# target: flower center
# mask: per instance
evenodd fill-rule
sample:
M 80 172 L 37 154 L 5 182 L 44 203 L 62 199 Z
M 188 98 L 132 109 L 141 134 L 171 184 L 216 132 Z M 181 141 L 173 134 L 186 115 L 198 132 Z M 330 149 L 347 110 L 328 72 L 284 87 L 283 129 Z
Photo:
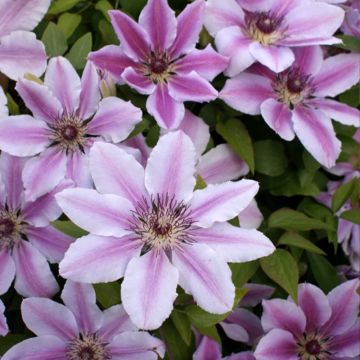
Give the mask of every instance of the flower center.
M 312 355 L 316 355 L 320 353 L 321 351 L 321 346 L 317 340 L 315 339 L 313 339 L 305 344 L 305 348 L 306 352 Z
M 10 250 L 20 242 L 21 238 L 21 232 L 23 228 L 22 220 L 18 216 L 15 211 L 8 210 L 0 210 L 0 250 Z
M 282 23 L 282 18 L 270 12 L 246 12 L 245 17 L 245 21 L 248 35 L 254 40 L 259 42 L 263 45 L 268 45 L 273 43 L 282 38 L 282 34 L 280 30 L 280 26 Z
M 73 125 L 68 125 L 64 127 L 62 130 L 62 135 L 65 140 L 71 141 L 75 139 L 77 139 L 76 138 L 78 134 L 78 129 Z
M 185 243 L 189 243 L 193 242 L 191 235 L 191 228 L 193 221 L 188 206 L 181 202 L 179 202 L 173 197 L 166 195 L 159 195 L 149 201 L 145 199 L 138 203 L 135 211 L 133 212 L 132 231 L 137 234 L 139 238 L 144 244 L 143 251 L 148 251 L 155 248 L 157 250 L 163 249 L 171 257 L 171 251 L 176 247 L 180 246 Z
M 96 334 L 81 334 L 79 337 L 74 339 L 69 345 L 67 349 L 66 356 L 68 360 L 107 360 L 111 359 L 111 356 L 106 348 L 106 344 L 101 342 Z
M 166 52 L 151 52 L 148 57 L 144 64 L 143 71 L 144 75 L 149 77 L 151 81 L 157 84 L 164 82 L 169 78 L 173 69 L 173 66 L 169 56 Z
M 329 338 L 325 338 L 320 334 L 319 335 L 317 332 L 305 334 L 299 339 L 298 344 L 298 355 L 301 360 L 328 360 L 331 354 L 328 350 L 328 344 Z
M 15 225 L 11 219 L 6 218 L 4 219 L 0 219 L 0 236 L 3 237 L 11 235 L 15 227 Z

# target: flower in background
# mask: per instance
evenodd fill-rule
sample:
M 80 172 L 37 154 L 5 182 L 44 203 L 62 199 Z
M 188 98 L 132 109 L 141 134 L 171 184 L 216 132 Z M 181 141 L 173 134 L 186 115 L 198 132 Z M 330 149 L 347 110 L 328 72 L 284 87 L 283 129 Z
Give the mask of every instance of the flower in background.
M 257 360 L 330 360 L 356 358 L 360 353 L 360 322 L 358 317 L 359 297 L 357 290 L 359 286 L 359 280 L 350 280 L 336 287 L 327 296 L 317 287 L 308 283 L 300 284 L 298 291 L 298 306 L 292 300 L 275 299 L 263 301 L 263 308 L 262 325 L 267 334 L 260 340 L 254 353 Z
M 90 168 L 97 191 L 79 188 L 65 190 L 57 195 L 57 201 L 67 216 L 76 224 L 90 232 L 90 235 L 81 238 L 69 249 L 60 265 L 60 273 L 63 277 L 78 281 L 96 283 L 116 280 L 124 276 L 121 293 L 123 304 L 132 321 L 141 329 L 157 329 L 171 313 L 178 283 L 188 293 L 192 295 L 199 306 L 212 313 L 223 313 L 232 310 L 235 291 L 231 278 L 231 272 L 226 262 L 244 262 L 271 254 L 275 248 L 269 239 L 255 229 L 241 229 L 226 222 L 239 214 L 250 202 L 258 190 L 258 182 L 247 180 L 210 185 L 204 189 L 194 191 L 196 152 L 190 138 L 181 131 L 169 133 L 161 137 L 151 153 L 145 169 L 131 155 L 111 144 L 95 143 L 90 152 Z
M 317 46 L 308 47 L 295 49 L 295 62 L 290 68 L 277 75 L 266 68 L 255 64 L 250 70 L 228 80 L 219 96 L 230 106 L 238 110 L 251 115 L 261 114 L 267 124 L 280 136 L 285 140 L 292 141 L 296 135 L 305 147 L 318 162 L 328 168 L 333 167 L 340 153 L 341 145 L 332 126 L 331 118 L 346 125 L 359 126 L 360 122 L 360 114 L 359 110 L 326 97 L 334 97 L 359 82 L 360 74 L 360 54 L 342 54 L 330 57 L 324 60 L 321 48 Z
M 70 186 L 69 182 L 64 182 L 60 184 L 50 193 L 43 196 L 33 202 L 25 201 L 21 175 L 27 159 L 13 157 L 3 152 L 0 156 L 0 294 L 7 292 L 15 276 L 15 290 L 23 296 L 40 296 L 49 297 L 55 294 L 59 289 L 56 281 L 49 267 L 47 260 L 55 263 L 60 261 L 73 239 L 52 227 L 49 223 L 61 216 L 61 210 L 57 205 L 54 198 L 54 193 Z
M 346 11 L 344 23 L 343 22 L 342 29 L 344 33 L 345 34 L 350 35 L 356 37 L 360 37 L 360 0 L 353 0 L 351 1 L 350 2 L 350 6 L 345 7 Z
M 8 327 L 5 316 L 4 315 L 5 307 L 1 300 L 0 301 L 0 336 L 5 336 L 8 332 Z
M 37 40 L 35 34 L 28 31 L 35 28 L 47 11 L 51 1 L 49 0 L 2 0 L 0 3 L 0 71 L 13 80 L 17 80 L 26 73 L 31 73 L 39 77 L 45 71 L 46 65 L 46 57 L 45 48 L 41 41 Z
M 0 87 L 0 120 L 4 115 L 4 117 L 8 116 L 7 99 L 5 94 L 1 86 Z
M 230 62 L 225 74 L 231 77 L 238 74 L 257 61 L 275 72 L 282 72 L 294 62 L 295 58 L 292 47 L 326 44 L 331 45 L 342 41 L 332 36 L 342 23 L 344 18 L 344 11 L 339 7 L 311 1 L 285 0 L 208 0 L 206 10 L 205 25 L 210 34 L 214 36 L 217 48 L 221 54 L 230 57 Z
M 227 59 L 214 51 L 210 45 L 202 50 L 195 49 L 202 27 L 205 4 L 203 0 L 197 0 L 187 6 L 177 18 L 169 6 L 166 0 L 149 0 L 139 16 L 139 24 L 125 14 L 117 10 L 109 12 L 113 27 L 120 41 L 120 46 L 111 45 L 89 54 L 88 58 L 98 67 L 108 71 L 119 81 L 123 81 L 142 94 L 149 95 L 146 105 L 147 110 L 156 120 L 160 127 L 168 129 L 177 129 L 184 116 L 184 101 L 207 102 L 216 98 L 218 93 L 208 82 L 225 69 L 228 63 Z
M 96 360 L 119 359 L 138 359 L 155 360 L 164 356 L 165 348 L 163 342 L 145 332 L 138 332 L 120 305 L 115 305 L 102 312 L 96 304 L 96 297 L 94 289 L 91 285 L 67 281 L 62 292 L 62 299 L 65 305 L 60 304 L 48 299 L 35 297 L 24 300 L 21 306 L 23 320 L 29 329 L 37 336 L 23 341 L 15 345 L 3 356 L 2 360 L 58 359 L 76 360 L 81 359 Z
M 50 191 L 65 178 L 73 180 L 77 186 L 92 187 L 92 182 L 88 167 L 88 153 L 90 148 L 95 141 L 107 141 L 117 143 L 125 139 L 141 119 L 143 112 L 130 103 L 114 97 L 108 97 L 100 100 L 99 79 L 95 68 L 90 62 L 86 66 L 81 80 L 68 60 L 62 57 L 58 57 L 50 60 L 45 76 L 45 83 L 41 84 L 23 78 L 17 83 L 16 88 L 28 108 L 32 111 L 33 117 L 28 115 L 11 116 L 0 121 L 0 149 L 14 156 L 31 156 L 40 154 L 27 162 L 23 174 L 23 180 L 26 191 L 26 199 L 33 200 Z

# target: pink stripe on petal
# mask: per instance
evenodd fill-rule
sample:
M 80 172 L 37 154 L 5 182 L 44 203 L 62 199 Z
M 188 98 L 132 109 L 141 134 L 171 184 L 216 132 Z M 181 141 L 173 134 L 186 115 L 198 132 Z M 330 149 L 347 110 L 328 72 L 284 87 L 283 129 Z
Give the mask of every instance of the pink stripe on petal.
M 288 106 L 274 99 L 268 99 L 261 104 L 261 114 L 265 121 L 279 136 L 285 140 L 290 141 L 295 138 L 295 134 L 293 129 L 292 120 L 292 115 L 291 111 Z
M 176 37 L 169 51 L 169 52 L 173 59 L 178 57 L 180 55 L 188 53 L 195 48 L 195 46 L 198 41 L 199 37 L 203 24 L 204 13 L 205 7 L 205 2 L 202 0 L 196 0 L 192 3 L 187 5 L 177 18 L 177 32 Z
M 275 249 L 275 248 L 271 241 L 264 235 L 260 232 L 254 229 L 245 229 L 233 226 L 227 223 L 216 223 L 211 228 L 205 229 L 196 229 L 192 235 L 197 242 L 206 244 L 227 262 L 245 262 L 254 260 L 271 254 Z
M 214 251 L 205 244 L 196 243 L 185 246 L 180 250 L 176 250 L 173 254 L 173 263 L 180 272 L 179 284 L 185 291 L 193 296 L 198 305 L 208 312 L 219 314 L 225 313 L 231 310 L 233 305 L 235 293 L 235 288 L 232 282 L 230 269 L 224 260 L 218 257 L 215 251 Z
M 175 75 L 168 79 L 168 84 L 169 94 L 177 101 L 182 102 L 187 101 L 204 102 L 208 102 L 217 98 L 218 94 L 216 90 L 209 82 L 194 71 L 193 71 L 185 75 L 181 74 Z
M 309 75 L 313 75 L 317 74 L 323 65 L 324 60 L 323 59 L 323 54 L 321 46 L 306 46 L 304 47 L 297 47 L 293 49 L 295 56 L 295 61 L 293 65 L 299 68 L 302 73 Z
M 79 331 L 75 318 L 71 311 L 65 306 L 49 299 L 39 298 L 31 298 L 23 300 L 21 307 L 23 319 L 27 327 L 38 336 L 51 335 L 58 337 L 64 341 L 68 341 L 77 336 Z
M 95 291 L 91 284 L 78 283 L 68 280 L 65 284 L 62 292 L 61 297 L 65 305 L 72 313 L 75 317 L 79 329 L 83 334 L 90 333 L 96 333 L 100 327 L 103 319 L 102 312 L 96 304 L 96 296 Z
M 87 130 L 88 134 L 102 136 L 105 140 L 117 143 L 127 138 L 137 123 L 141 121 L 142 117 L 142 111 L 136 107 L 129 101 L 125 101 L 115 97 L 106 97 L 100 101 L 98 110 L 92 120 L 88 123 Z
M 144 168 L 137 162 L 133 156 L 112 144 L 103 143 L 97 142 L 92 148 L 90 152 L 90 167 L 96 188 L 101 193 L 115 194 L 124 197 L 134 204 L 134 207 L 146 194 L 146 190 L 144 184 Z
M 145 172 L 145 185 L 150 195 L 157 197 L 158 194 L 168 194 L 170 198 L 174 196 L 179 201 L 187 201 L 191 198 L 195 184 L 195 163 L 196 159 L 195 150 L 190 138 L 181 131 L 171 132 L 161 137 L 156 146 L 153 150 L 148 160 Z
M 31 73 L 36 76 L 41 76 L 46 68 L 46 56 L 44 44 L 39 40 L 37 40 L 34 33 L 23 31 L 15 31 L 1 38 L 0 49 L 0 71 L 13 80 L 17 81 L 21 77 L 22 77 L 27 73 Z
M 149 53 L 150 47 L 149 37 L 143 28 L 139 25 L 131 18 L 127 15 L 117 10 L 110 10 L 109 13 L 113 27 L 120 41 L 125 53 L 135 60 L 144 60 L 148 53 Z
M 65 278 L 75 281 L 90 283 L 95 283 L 115 281 L 124 276 L 124 273 L 129 261 L 134 257 L 139 257 L 141 246 L 132 236 L 125 236 L 120 238 L 89 235 L 79 239 L 71 245 L 64 258 L 60 263 L 60 274 Z M 90 267 L 93 271 L 88 271 Z
M 15 247 L 13 251 L 13 257 L 16 267 L 15 290 L 21 295 L 25 297 L 33 296 L 52 297 L 59 289 L 58 285 L 52 273 L 46 260 L 35 247 L 26 241 L 21 241 L 18 247 Z
M 155 119 L 158 124 L 161 128 L 170 129 L 176 129 L 180 124 L 184 116 L 185 109 L 183 102 L 178 102 L 172 98 L 169 94 L 168 87 L 166 84 L 158 84 L 155 90 L 148 98 L 146 103 L 146 107 L 148 111 Z
M 16 115 L 18 116 L 13 116 L 0 120 L 0 149 L 14 156 L 29 156 L 36 155 L 47 147 L 50 142 L 48 137 L 50 133 L 46 123 L 40 120 L 36 120 L 28 115 Z
M 42 120 L 51 124 L 55 122 L 59 117 L 62 113 L 62 107 L 60 103 L 57 98 L 53 96 L 49 89 L 45 86 L 34 81 L 23 79 L 18 81 L 15 88 L 20 95 L 24 101 L 26 105 L 31 111 L 34 117 L 38 119 Z
M 90 173 L 89 164 L 89 154 L 88 145 L 85 148 L 85 153 L 78 151 L 73 152 L 68 154 L 67 157 L 66 175 L 65 176 L 68 180 L 73 182 L 74 186 L 88 188 L 93 188 L 93 181 Z
M 233 182 L 229 181 L 221 184 L 209 185 L 204 189 L 195 191 L 191 203 L 191 215 L 198 226 L 207 228 L 211 226 L 216 222 L 220 222 L 230 220 L 241 212 L 250 202 L 254 197 L 259 188 L 258 182 L 251 180 L 239 180 L 241 181 Z
M 141 12 L 139 19 L 139 23 L 149 36 L 153 50 L 159 52 L 163 51 L 169 47 L 175 39 L 177 24 L 175 13 L 169 6 L 166 0 L 149 0 Z
M 56 195 L 56 200 L 67 216 L 76 224 L 84 229 L 97 235 L 108 236 L 122 236 L 128 234 L 129 222 L 131 218 L 131 212 L 133 208 L 132 204 L 126 199 L 119 196 L 107 194 L 106 195 L 100 194 L 96 191 L 91 189 L 75 188 L 64 190 Z
M 56 147 L 46 149 L 42 154 L 27 161 L 22 174 L 22 178 L 25 189 L 25 199 L 28 201 L 33 201 L 52 190 L 64 179 L 65 175 L 67 158 L 64 152 Z
M 4 294 L 9 288 L 15 276 L 15 265 L 13 260 L 9 251 L 4 250 L 0 250 L 0 294 Z
M 79 77 L 72 65 L 66 58 L 58 56 L 58 57 L 50 59 L 46 72 L 44 81 L 63 106 L 64 111 L 66 111 L 71 114 L 78 108 L 80 99 L 81 86 L 81 82 Z
M 178 279 L 178 270 L 172 265 L 163 251 L 152 250 L 141 257 L 131 259 L 126 270 L 124 280 L 122 284 L 122 297 L 123 305 L 130 318 L 135 325 L 142 329 L 155 329 L 159 327 L 170 314 L 173 308 L 173 303 L 177 295 L 176 290 Z
M 260 107 L 263 102 L 269 98 L 273 98 L 274 96 L 270 80 L 262 76 L 249 73 L 242 73 L 239 75 L 226 81 L 224 88 L 220 92 L 219 96 L 225 103 L 234 108 L 247 114 L 254 115 L 260 114 Z
M 122 74 L 122 78 L 129 86 L 133 88 L 137 91 L 142 94 L 148 95 L 153 93 L 155 89 L 155 84 L 146 76 L 142 74 L 140 74 L 132 67 L 127 67 Z
M 293 112 L 293 116 L 292 119 L 295 133 L 304 146 L 317 161 L 326 167 L 330 168 L 335 165 L 335 162 L 340 153 L 341 147 L 341 143 L 337 138 L 330 119 L 325 114 L 318 110 L 316 110 L 302 106 L 297 106 Z

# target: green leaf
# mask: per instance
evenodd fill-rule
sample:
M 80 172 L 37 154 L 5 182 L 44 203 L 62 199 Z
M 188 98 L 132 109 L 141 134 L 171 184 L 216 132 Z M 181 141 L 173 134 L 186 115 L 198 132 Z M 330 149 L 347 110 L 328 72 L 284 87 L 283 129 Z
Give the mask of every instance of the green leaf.
M 95 8 L 101 12 L 108 21 L 110 21 L 110 18 L 108 14 L 108 11 L 113 9 L 112 5 L 106 0 L 101 0 L 96 3 Z
M 65 13 L 60 16 L 60 17 L 58 21 L 57 26 L 62 30 L 65 35 L 66 39 L 69 39 L 79 25 L 82 19 L 80 15 L 71 13 Z
M 188 305 L 185 309 L 186 313 L 190 320 L 192 324 L 193 324 L 197 327 L 208 327 L 212 326 L 225 319 L 229 314 L 229 312 L 222 314 L 212 314 L 207 312 L 196 305 Z
M 272 213 L 268 220 L 268 227 L 281 228 L 287 230 L 291 230 L 306 231 L 316 229 L 328 229 L 331 227 L 327 224 L 326 224 L 319 220 L 311 218 L 302 213 L 301 212 L 286 208 L 283 208 Z
M 27 337 L 26 335 L 22 334 L 8 334 L 7 336 L 3 337 L 0 338 L 0 355 L 2 355 L 9 349 L 16 344 L 26 339 Z
M 207 187 L 207 184 L 206 183 L 200 175 L 198 175 L 196 180 L 195 189 L 196 190 L 203 189 Z
M 357 107 L 360 103 L 360 87 L 359 85 L 355 85 L 350 89 L 343 93 L 339 96 L 341 102 L 351 106 L 353 107 Z
M 232 280 L 236 287 L 240 288 L 254 275 L 257 270 L 259 266 L 259 264 L 257 260 L 241 263 L 232 263 L 228 265 L 230 266 L 232 273 Z
M 84 68 L 86 63 L 86 58 L 89 52 L 91 51 L 92 47 L 92 36 L 90 32 L 88 32 L 76 41 L 69 52 L 66 57 L 72 64 L 76 69 L 80 70 Z
M 170 317 L 175 327 L 179 333 L 181 337 L 187 346 L 190 346 L 192 333 L 191 324 L 188 317 L 184 312 L 174 309 Z
M 114 305 L 121 303 L 120 288 L 120 286 L 118 282 L 112 282 L 108 283 L 101 283 L 95 284 L 93 285 L 95 289 L 97 301 L 106 309 Z
M 55 228 L 64 233 L 70 236 L 77 238 L 84 236 L 88 234 L 87 232 L 71 222 L 72 221 L 63 221 L 57 220 L 53 222 L 52 223 L 52 224 Z
M 272 255 L 260 259 L 260 264 L 262 269 L 268 277 L 278 284 L 286 291 L 291 295 L 295 302 L 297 301 L 297 292 L 298 286 L 299 272 L 297 264 L 295 260 L 291 254 L 285 250 L 281 249 L 277 249 Z
M 360 225 L 360 210 L 350 210 L 342 212 L 340 216 L 341 218 L 354 223 Z
M 248 292 L 248 289 L 244 288 L 238 288 L 238 286 L 235 290 L 235 298 L 233 308 L 234 310 L 237 307 L 243 298 Z
M 105 44 L 117 44 L 120 42 L 119 41 L 111 25 L 107 20 L 103 19 L 102 18 L 98 25 L 98 27 L 102 36 L 103 40 Z
M 141 133 L 149 128 L 150 122 L 147 118 L 143 118 L 141 122 L 137 123 L 137 124 L 133 130 L 128 137 L 128 139 L 130 139 Z
M 6 94 L 7 100 L 7 104 L 10 116 L 11 115 L 19 115 L 20 113 L 20 109 L 18 104 L 17 104 L 9 93 Z
M 263 174 L 270 176 L 278 176 L 284 173 L 287 167 L 288 162 L 285 153 L 285 148 L 283 144 L 279 142 L 271 140 L 265 140 L 254 143 L 255 163 L 255 167 L 257 171 Z
M 137 18 L 140 12 L 144 7 L 147 1 L 148 0 L 130 0 L 132 1 L 126 0 L 121 0 L 121 6 L 124 11 L 131 14 L 134 18 Z
M 360 183 L 360 179 L 358 178 L 353 178 L 352 180 L 340 186 L 335 192 L 332 198 L 332 202 L 331 206 L 333 211 L 335 212 L 339 210 L 344 204 L 359 188 Z
M 316 279 L 317 283 L 322 290 L 326 293 L 328 292 L 338 285 L 339 285 L 340 281 L 335 269 L 323 256 L 312 253 L 307 253 L 308 258 L 310 267 L 314 277 Z
M 199 333 L 203 335 L 211 338 L 218 342 L 220 345 L 221 343 L 221 339 L 218 333 L 216 326 L 214 325 L 215 326 L 205 327 L 196 327 Z
M 286 245 L 293 246 L 315 253 L 325 255 L 326 253 L 313 243 L 302 236 L 296 233 L 292 233 L 288 232 L 290 233 L 285 233 L 280 239 L 278 244 L 281 245 Z
M 47 55 L 51 57 L 59 56 L 64 54 L 68 47 L 65 34 L 56 24 L 50 22 L 44 32 L 41 39 L 45 46 Z
M 246 162 L 252 172 L 254 172 L 255 167 L 254 152 L 250 136 L 246 128 L 240 120 L 235 118 L 231 118 L 225 122 L 219 122 L 216 127 L 216 131 L 228 142 L 228 144 L 232 149 L 240 158 Z
M 66 11 L 70 9 L 80 2 L 80 0 L 57 0 L 53 2 L 49 10 L 48 9 L 48 14 L 53 15 L 55 15 Z
M 341 39 L 344 42 L 341 44 L 336 44 L 335 46 L 345 49 L 355 52 L 360 52 L 360 39 L 357 37 L 356 37 L 349 35 L 338 35 L 337 37 Z

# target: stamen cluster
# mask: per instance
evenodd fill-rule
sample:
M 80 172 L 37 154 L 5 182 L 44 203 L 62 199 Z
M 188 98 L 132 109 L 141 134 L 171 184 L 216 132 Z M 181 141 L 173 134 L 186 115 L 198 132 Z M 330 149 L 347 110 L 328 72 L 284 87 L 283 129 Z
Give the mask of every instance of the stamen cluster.
M 21 238 L 21 233 L 23 226 L 22 221 L 18 213 L 9 209 L 0 210 L 0 250 L 10 250 L 20 242 Z
M 111 355 L 106 348 L 106 344 L 101 341 L 96 334 L 81 334 L 70 343 L 66 355 L 69 360 L 107 360 L 111 359 Z
M 298 355 L 301 360 L 325 360 L 332 354 L 328 350 L 327 344 L 330 338 L 326 338 L 321 335 L 314 332 L 306 334 L 306 332 L 301 339 L 297 342 L 298 348 Z
M 169 56 L 166 51 L 162 52 L 152 52 L 148 56 L 146 60 L 143 64 L 143 72 L 145 76 L 148 76 L 153 83 L 157 84 L 165 82 L 172 73 L 173 67 L 173 62 Z

